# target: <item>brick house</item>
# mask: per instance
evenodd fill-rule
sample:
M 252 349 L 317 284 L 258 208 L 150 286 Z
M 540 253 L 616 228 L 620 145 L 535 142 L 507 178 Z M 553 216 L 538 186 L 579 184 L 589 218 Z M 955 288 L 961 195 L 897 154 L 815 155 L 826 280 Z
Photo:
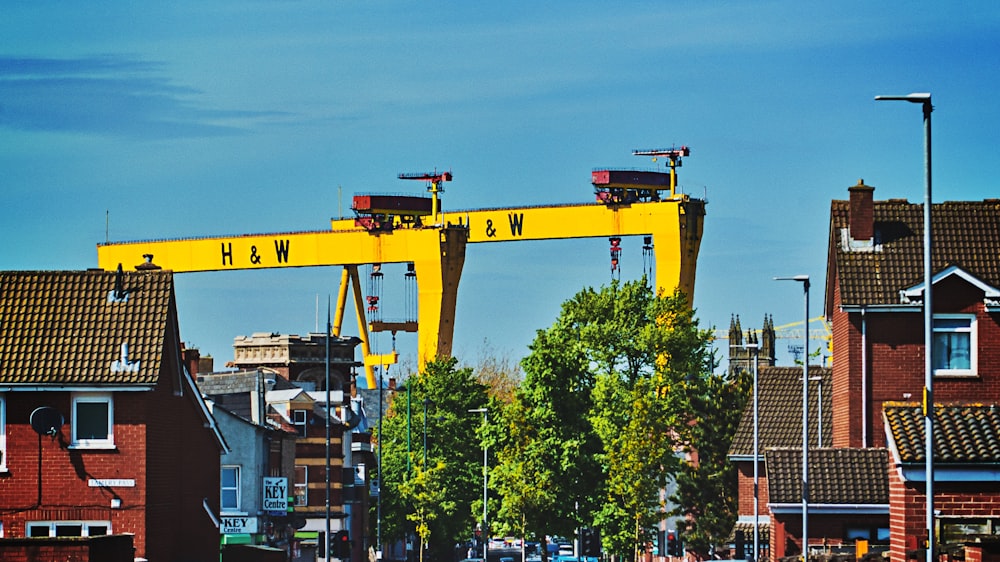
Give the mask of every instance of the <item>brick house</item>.
M 849 188 L 849 200 L 832 200 L 824 308 L 832 327 L 833 359 L 829 385 L 824 378 L 824 414 L 825 448 L 817 448 L 810 419 L 810 548 L 845 551 L 862 538 L 897 561 L 923 557 L 918 548 L 926 537 L 923 415 L 920 401 L 924 384 L 923 291 L 923 206 L 902 200 L 874 201 L 874 189 L 861 182 Z M 1000 405 L 1000 200 L 935 203 L 932 208 L 934 308 L 935 533 L 942 551 L 979 560 L 996 560 L 1000 533 Z M 760 517 L 768 522 L 770 560 L 801 551 L 801 374 L 792 381 L 786 375 L 782 392 L 771 379 L 780 374 L 772 368 L 760 369 L 760 450 L 767 465 L 760 468 Z M 739 472 L 739 519 L 736 528 L 750 538 L 746 523 L 753 514 L 751 411 L 749 404 L 730 451 Z
M 766 364 L 758 368 L 758 489 L 756 525 L 760 533 L 759 545 L 764 559 L 776 559 L 800 551 L 801 521 L 802 367 L 773 366 Z M 752 554 L 754 515 L 754 484 L 753 409 L 751 400 L 744 412 L 729 451 L 729 458 L 736 465 L 738 488 L 738 517 L 730 539 L 736 546 L 736 557 Z M 823 455 L 829 445 L 832 422 L 831 369 L 810 365 L 810 384 L 809 435 L 811 455 Z M 822 459 L 810 461 L 810 488 L 829 490 L 821 496 L 811 495 L 810 506 L 821 501 L 831 523 L 844 520 L 843 513 L 837 513 L 835 507 L 846 504 L 840 491 L 856 483 L 856 479 L 846 471 L 831 473 L 821 469 Z M 817 536 L 814 519 L 810 524 L 810 535 Z M 887 519 L 887 504 L 882 500 L 883 517 Z M 822 407 L 817 403 L 822 388 Z M 822 412 L 822 429 L 818 426 Z
M 923 289 L 923 205 L 900 200 L 874 201 L 874 189 L 860 181 L 849 189 L 849 201 L 832 201 L 825 309 L 833 328 L 833 446 L 838 447 L 888 447 L 889 455 L 891 559 L 904 560 L 926 538 L 922 398 L 924 384 Z M 935 418 L 934 441 L 936 536 L 947 549 L 976 539 L 984 559 L 997 559 L 990 551 L 1000 533 L 1000 453 L 997 447 L 1000 388 L 1000 200 L 932 204 L 933 353 Z
M 220 455 L 228 449 L 182 360 L 172 273 L 160 271 L 118 272 L 96 271 L 0 272 L 0 530 L 4 537 L 78 537 L 132 534 L 136 558 L 160 561 L 214 561 L 219 557 L 219 523 Z

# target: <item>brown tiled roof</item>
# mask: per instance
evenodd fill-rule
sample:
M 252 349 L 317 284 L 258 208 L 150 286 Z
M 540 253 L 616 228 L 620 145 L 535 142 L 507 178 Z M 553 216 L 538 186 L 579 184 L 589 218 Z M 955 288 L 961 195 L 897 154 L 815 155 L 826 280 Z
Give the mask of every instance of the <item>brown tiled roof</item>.
M 759 398 L 758 403 L 758 451 L 762 454 L 766 449 L 774 447 L 802 447 L 802 367 L 772 367 L 760 367 L 758 375 Z M 728 455 L 753 456 L 753 401 L 750 395 Z M 810 377 L 823 376 L 823 441 L 825 445 L 832 441 L 832 369 L 810 365 Z M 817 422 L 819 414 L 816 398 L 819 388 L 816 382 L 811 382 L 809 408 L 809 439 L 812 446 L 818 446 Z
M 868 505 L 875 504 L 888 504 L 889 498 L 888 475 L 888 450 L 880 448 L 822 448 L 809 450 L 808 472 L 810 504 Z M 768 479 L 769 502 L 775 504 L 801 503 L 802 485 L 802 448 L 769 449 L 765 454 Z
M 846 250 L 841 243 L 841 231 L 849 226 L 849 201 L 834 200 L 831 209 L 830 251 L 840 284 L 841 302 L 845 305 L 894 305 L 900 303 L 899 291 L 923 283 L 923 205 L 910 203 L 904 200 L 874 201 L 874 225 L 880 248 L 873 251 Z M 932 206 L 932 269 L 935 274 L 950 266 L 957 266 L 994 287 L 1000 287 L 1000 200 L 938 203 Z
M 957 463 L 961 464 L 980 463 L 1000 463 L 1000 406 L 973 404 L 936 404 L 934 410 L 934 463 Z M 892 443 L 902 463 L 925 463 L 924 422 L 922 408 L 918 403 L 884 403 L 883 412 Z
M 742 522 L 738 521 L 734 525 L 728 537 L 727 542 L 734 542 L 736 531 L 743 531 L 744 535 L 744 541 L 748 544 L 752 544 L 753 540 L 754 524 L 749 522 Z M 757 525 L 760 536 L 758 542 L 763 545 L 768 544 L 770 539 L 769 533 L 770 529 L 770 525 L 761 517 Z
M 164 344 L 173 305 L 173 275 L 168 271 L 125 272 L 121 274 L 121 286 L 128 294 L 120 300 L 109 296 L 116 288 L 117 273 L 100 271 L 0 271 L 0 385 L 58 385 L 83 386 L 154 385 L 158 379 Z M 116 361 L 121 366 L 123 343 L 127 343 L 128 359 L 124 368 L 114 369 Z

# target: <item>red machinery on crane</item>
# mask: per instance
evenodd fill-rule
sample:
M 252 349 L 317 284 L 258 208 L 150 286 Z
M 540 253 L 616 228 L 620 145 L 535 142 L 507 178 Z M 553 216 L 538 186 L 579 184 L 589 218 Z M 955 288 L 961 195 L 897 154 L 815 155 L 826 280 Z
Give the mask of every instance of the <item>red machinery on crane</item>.
M 679 148 L 639 150 L 633 150 L 634 155 L 653 156 L 654 160 L 661 156 L 669 158 L 669 172 L 626 169 L 597 169 L 592 172 L 592 184 L 595 189 L 596 200 L 610 207 L 615 207 L 636 203 L 657 202 L 661 200 L 661 191 L 669 189 L 669 199 L 676 197 L 676 168 L 682 165 L 682 157 L 690 156 L 690 150 L 686 145 Z M 610 247 L 612 278 L 617 279 L 620 271 L 621 238 L 617 236 L 609 237 Z M 652 251 L 651 238 L 646 236 L 644 248 L 644 260 Z

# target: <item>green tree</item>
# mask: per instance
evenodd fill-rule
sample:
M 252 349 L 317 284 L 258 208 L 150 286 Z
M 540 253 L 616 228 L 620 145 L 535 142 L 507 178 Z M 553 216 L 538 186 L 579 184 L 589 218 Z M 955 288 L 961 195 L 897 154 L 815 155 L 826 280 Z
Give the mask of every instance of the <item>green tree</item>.
M 735 521 L 738 508 L 736 466 L 728 460 L 728 452 L 745 406 L 752 393 L 752 374 L 742 369 L 730 374 L 718 374 L 700 379 L 698 388 L 690 389 L 688 401 L 692 408 L 692 419 L 697 422 L 685 426 L 682 433 L 685 449 L 690 452 L 696 449 L 698 462 L 682 464 L 676 478 L 677 487 L 671 499 L 676 507 L 670 514 L 685 518 L 679 527 L 683 532 L 685 547 L 704 557 L 708 556 L 712 547 L 726 542 Z
M 601 305 L 600 316 L 587 315 L 608 325 L 592 332 L 610 332 L 608 326 L 618 326 L 615 345 L 621 356 L 604 351 L 603 363 L 611 367 L 601 373 L 595 389 L 591 420 L 603 443 L 605 468 L 608 475 L 608 499 L 598 517 L 605 547 L 635 559 L 652 540 L 651 528 L 664 517 L 665 503 L 660 493 L 682 465 L 677 454 L 682 450 L 684 426 L 692 419 L 685 388 L 700 381 L 708 352 L 709 332 L 698 328 L 698 323 L 683 294 L 654 297 L 650 288 L 642 282 L 630 282 L 619 288 L 615 283 L 601 295 L 590 298 L 589 302 Z
M 599 499 L 599 486 L 602 478 L 600 465 L 597 461 L 600 445 L 587 420 L 593 377 L 579 348 L 580 344 L 558 326 L 537 332 L 528 356 L 522 361 L 525 377 L 510 404 L 503 409 L 499 420 L 491 426 L 490 441 L 497 450 L 495 467 L 491 471 L 491 480 L 501 500 L 497 515 L 497 527 L 521 537 L 543 541 L 546 535 L 571 536 Z
M 413 476 L 399 487 L 400 494 L 413 506 L 413 512 L 405 514 L 408 521 L 414 523 L 416 536 L 419 540 L 419 560 L 423 561 L 425 546 L 429 543 L 432 533 L 432 523 L 442 517 L 447 517 L 453 515 L 455 511 L 455 502 L 448 499 L 446 482 L 449 476 L 445 462 L 438 461 L 436 465 L 426 467 L 421 463 L 417 468 Z
M 382 435 L 376 435 L 382 449 L 382 522 L 383 540 L 387 542 L 418 534 L 429 538 L 429 557 L 436 560 L 451 559 L 453 544 L 471 536 L 477 501 L 481 508 L 482 458 L 480 444 L 476 436 L 482 420 L 468 410 L 485 407 L 487 403 L 486 387 L 477 380 L 470 368 L 458 368 L 454 357 L 429 362 L 421 373 L 408 377 L 404 384 L 393 396 L 388 413 L 382 424 Z M 425 427 L 427 448 L 424 463 L 424 443 Z M 421 522 L 413 525 L 414 516 Z M 440 501 L 430 501 L 434 498 L 444 498 Z

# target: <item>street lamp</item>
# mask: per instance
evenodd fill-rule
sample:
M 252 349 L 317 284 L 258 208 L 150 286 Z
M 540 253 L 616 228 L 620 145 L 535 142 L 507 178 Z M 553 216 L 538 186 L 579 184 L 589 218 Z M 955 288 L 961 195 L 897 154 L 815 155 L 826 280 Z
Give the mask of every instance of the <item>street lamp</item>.
M 325 402 L 324 406 L 325 412 L 325 458 L 326 463 L 324 467 L 325 481 L 325 529 L 324 560 L 332 558 L 331 548 L 332 544 L 331 537 L 331 480 L 330 475 L 331 453 L 331 394 L 330 390 L 331 380 L 330 345 L 330 340 L 332 332 L 331 315 L 331 300 L 328 294 L 327 323 L 325 337 L 325 368 L 324 372 Z
M 487 519 L 488 515 L 487 503 L 488 501 L 488 448 L 485 441 L 483 443 L 483 514 L 481 535 L 483 540 L 483 561 L 488 562 L 488 548 L 489 540 Z M 469 409 L 468 413 L 481 413 L 483 417 L 483 426 L 486 427 L 488 420 L 488 410 L 485 408 Z
M 775 277 L 774 280 L 789 280 L 803 283 L 805 307 L 803 344 L 804 344 L 802 386 L 802 552 L 804 561 L 808 561 L 808 499 L 809 495 L 808 484 L 808 395 L 809 377 L 808 373 L 809 345 L 808 335 L 809 315 L 809 293 L 810 281 L 808 275 L 797 275 L 793 277 Z
M 753 469 L 754 489 L 754 562 L 758 562 L 760 558 L 759 543 L 759 431 L 759 400 L 758 381 L 759 359 L 759 347 L 756 343 L 751 345 L 754 357 L 753 370 L 753 443 L 754 465 Z
M 923 217 L 923 250 L 924 292 L 923 299 L 925 354 L 925 381 L 924 394 L 922 402 L 925 431 L 926 524 L 927 530 L 926 560 L 932 562 L 935 542 L 934 523 L 933 476 L 933 434 L 934 426 L 933 415 L 934 403 L 933 399 L 932 332 L 933 321 L 932 300 L 931 230 L 932 176 L 931 126 L 932 98 L 930 93 L 912 93 L 904 96 L 876 96 L 874 100 L 885 101 L 904 101 L 921 104 L 923 111 L 925 155 L 925 185 Z
M 384 390 L 384 383 L 382 373 L 380 369 L 378 382 L 379 388 L 379 406 L 378 429 L 378 439 L 377 443 L 378 451 L 377 462 L 378 484 L 376 530 L 376 536 L 377 559 L 381 560 L 382 556 L 383 546 L 381 540 L 382 510 L 382 487 L 383 481 L 382 464 L 383 434 Z

